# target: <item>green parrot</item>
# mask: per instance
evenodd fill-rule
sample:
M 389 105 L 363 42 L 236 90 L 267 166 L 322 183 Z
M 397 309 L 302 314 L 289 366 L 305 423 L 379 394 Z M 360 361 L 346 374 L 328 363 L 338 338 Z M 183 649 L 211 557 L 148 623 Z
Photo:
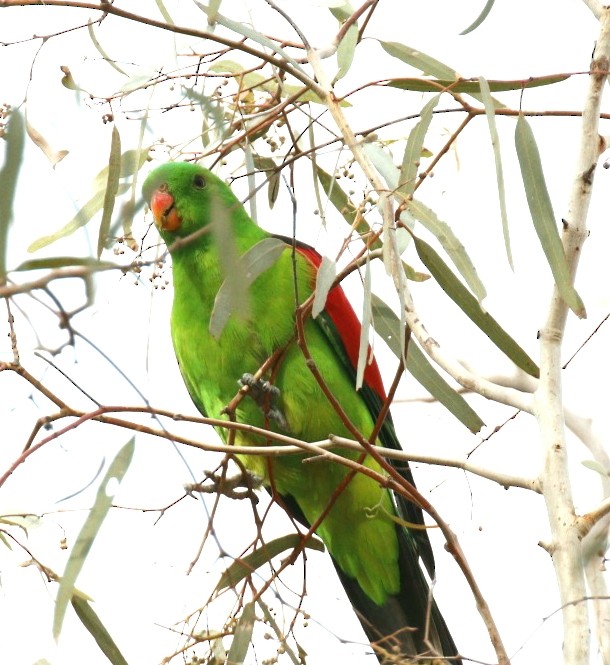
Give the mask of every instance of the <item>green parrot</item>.
M 325 394 L 296 340 L 295 308 L 313 293 L 321 257 L 312 248 L 286 237 L 272 243 L 278 258 L 242 286 L 247 292 L 247 314 L 234 312 L 222 326 L 211 325 L 219 291 L 226 290 L 225 274 L 246 264 L 249 250 L 273 237 L 251 219 L 228 185 L 211 172 L 193 163 L 164 163 L 149 174 L 142 188 L 156 225 L 172 256 L 174 296 L 171 320 L 173 346 L 186 387 L 198 410 L 205 416 L 220 418 L 242 384 L 248 386 L 247 395 L 237 404 L 235 420 L 310 442 L 326 439 L 330 433 L 351 438 L 352 434 Z M 316 530 L 331 555 L 335 568 L 380 662 L 399 662 L 396 657 L 444 657 L 444 662 L 461 663 L 456 646 L 431 593 L 420 564 L 420 558 L 433 579 L 434 559 L 426 530 L 402 526 L 406 523 L 424 525 L 421 508 L 383 488 L 368 476 L 356 472 L 337 496 L 333 496 L 350 471 L 342 465 L 325 460 L 303 465 L 303 455 L 272 457 L 237 455 L 247 470 L 261 479 L 269 491 L 294 518 L 309 528 L 326 511 Z M 308 316 L 303 325 L 305 342 L 317 370 L 353 426 L 368 440 L 386 396 L 376 362 L 368 363 L 362 388 L 356 391 L 355 382 L 361 326 L 340 285 L 330 290 L 324 310 L 314 319 Z M 376 444 L 401 449 L 389 414 L 380 430 Z M 234 446 L 266 445 L 269 440 L 246 431 L 235 432 Z M 401 462 L 394 465 L 409 482 L 414 483 L 408 464 Z M 372 470 L 382 471 L 377 462 L 367 455 L 363 463 Z M 357 460 L 359 453 L 342 451 L 341 455 Z M 266 363 L 266 373 L 255 379 L 256 372 Z M 219 428 L 220 435 L 227 441 L 228 430 Z

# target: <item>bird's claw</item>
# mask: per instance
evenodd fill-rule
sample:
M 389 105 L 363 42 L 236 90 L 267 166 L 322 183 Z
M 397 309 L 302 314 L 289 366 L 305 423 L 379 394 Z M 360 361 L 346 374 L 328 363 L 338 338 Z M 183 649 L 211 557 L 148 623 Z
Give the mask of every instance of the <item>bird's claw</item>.
M 281 409 L 275 403 L 281 394 L 279 388 L 263 378 L 256 378 L 253 374 L 244 373 L 238 382 L 241 386 L 247 386 L 249 389 L 249 395 L 257 404 L 268 419 L 276 422 L 283 430 L 288 430 L 288 423 Z

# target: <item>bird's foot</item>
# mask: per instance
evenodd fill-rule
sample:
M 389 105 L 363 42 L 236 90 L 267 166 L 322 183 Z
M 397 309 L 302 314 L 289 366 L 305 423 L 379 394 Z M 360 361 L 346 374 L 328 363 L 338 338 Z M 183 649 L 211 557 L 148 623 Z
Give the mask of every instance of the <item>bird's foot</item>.
M 243 471 L 234 475 L 228 476 L 224 473 L 206 470 L 204 473 L 205 478 L 202 482 L 196 483 L 191 483 L 184 486 L 185 491 L 189 494 L 200 493 L 218 493 L 233 499 L 249 499 L 258 504 L 258 498 L 254 491 L 261 486 L 263 481 L 258 475 Z
M 280 394 L 279 388 L 268 381 L 261 378 L 255 378 L 253 374 L 244 373 L 238 382 L 241 386 L 247 386 L 249 389 L 249 395 L 257 404 L 268 419 L 276 422 L 283 430 L 288 430 L 288 424 L 283 412 L 276 404 Z

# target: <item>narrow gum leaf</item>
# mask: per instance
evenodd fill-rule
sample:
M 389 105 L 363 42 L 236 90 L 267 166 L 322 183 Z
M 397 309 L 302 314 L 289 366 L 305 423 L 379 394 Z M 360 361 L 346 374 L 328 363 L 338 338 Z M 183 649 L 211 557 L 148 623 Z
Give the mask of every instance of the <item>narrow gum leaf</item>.
M 352 202 L 333 176 L 328 173 L 316 165 L 315 170 L 317 178 L 323 188 L 325 193 L 329 200 L 344 218 L 348 225 L 354 228 L 359 234 L 364 235 L 370 231 L 370 227 L 364 218 L 360 216 L 357 208 Z M 372 249 L 382 246 L 379 241 L 371 247 Z
M 424 141 L 433 116 L 433 111 L 439 100 L 439 95 L 436 95 L 426 103 L 420 114 L 420 119 L 410 132 L 404 153 L 399 178 L 399 190 L 404 196 L 408 197 L 412 195 L 415 189 L 416 179 L 420 163 Z
M 26 117 L 26 130 L 29 137 L 41 150 L 45 155 L 53 168 L 68 154 L 68 150 L 55 151 L 48 142 L 37 129 L 33 127 Z
M 245 23 L 235 21 L 219 13 L 212 8 L 205 5 L 197 0 L 194 0 L 194 4 L 209 17 L 212 13 L 215 22 L 238 34 L 251 40 L 269 49 L 295 68 L 304 73 L 306 73 L 302 66 L 294 58 L 290 57 L 284 49 L 276 42 L 257 31 L 251 28 Z
M 352 24 L 343 37 L 337 48 L 337 61 L 339 68 L 334 80 L 336 82 L 345 76 L 348 72 L 352 64 L 356 48 L 358 44 L 359 30 L 357 24 Z
M 370 349 L 369 344 L 370 328 L 372 319 L 371 300 L 372 277 L 371 276 L 370 262 L 367 254 L 367 260 L 365 266 L 363 309 L 362 322 L 361 326 L 356 378 L 356 390 L 360 390 L 363 384 L 364 375 L 366 367 L 369 362 Z
M 111 141 L 111 145 L 108 168 L 108 177 L 104 196 L 102 218 L 98 235 L 97 254 L 97 258 L 99 259 L 106 243 L 118 190 L 121 168 L 121 144 L 119 132 L 115 125 L 113 125 Z
M 271 627 L 278 640 L 281 641 L 286 654 L 290 659 L 294 665 L 303 665 L 306 660 L 302 657 L 298 658 L 290 646 L 285 640 L 285 633 L 283 628 L 278 624 L 269 608 L 259 596 L 256 601 L 263 614 L 268 626 Z M 297 643 L 297 646 L 300 651 L 300 647 Z
M 53 635 L 56 640 L 60 633 L 68 604 L 75 596 L 74 586 L 101 526 L 107 516 L 112 504 L 113 496 L 107 492 L 108 485 L 113 478 L 120 483 L 128 469 L 132 459 L 135 446 L 133 437 L 128 443 L 123 446 L 114 459 L 99 487 L 94 504 L 87 517 L 75 542 L 60 582 L 55 603 L 55 608 L 53 622 Z
M 93 25 L 90 19 L 87 25 L 89 36 L 94 46 L 98 51 L 102 57 L 105 62 L 106 62 L 117 71 L 127 77 L 127 73 L 117 65 L 115 61 L 111 58 L 109 56 L 103 48 L 97 38 L 94 30 Z
M 469 94 L 479 99 L 481 91 L 479 79 L 469 79 L 459 80 L 448 78 L 427 79 L 415 77 L 399 77 L 385 80 L 385 85 L 390 87 L 419 92 L 441 92 L 449 88 L 453 93 Z M 551 85 L 562 82 L 568 79 L 570 75 L 550 75 L 531 79 L 495 80 L 489 80 L 488 84 L 491 92 L 500 92 Z M 494 99 L 494 105 L 502 106 L 498 101 Z
M 481 25 L 488 15 L 492 8 L 496 0 L 487 0 L 487 1 L 483 9 L 477 18 L 465 29 L 459 34 L 463 36 L 473 31 L 480 25 Z
M 336 277 L 336 262 L 328 257 L 324 256 L 317 272 L 314 299 L 312 307 L 312 317 L 315 319 L 325 307 L 327 297 L 329 291 L 333 284 Z
M 55 269 L 76 266 L 84 266 L 89 267 L 93 270 L 103 270 L 115 268 L 120 268 L 119 264 L 114 263 L 110 261 L 101 261 L 88 257 L 56 256 L 58 257 L 52 257 L 40 259 L 33 259 L 23 262 L 12 270 L 17 271 L 28 271 L 42 269 Z
M 457 72 L 447 65 L 424 53 L 400 43 L 394 42 L 390 42 L 379 40 L 381 46 L 390 56 L 394 57 L 419 70 L 424 74 L 436 77 L 438 79 L 455 80 L 459 78 Z
M 531 376 L 539 377 L 539 370 L 535 363 L 508 333 L 483 309 L 478 301 L 453 273 L 434 249 L 424 241 L 414 236 L 415 247 L 419 257 L 442 289 L 462 310 L 488 337 L 502 352 L 520 368 Z
M 427 230 L 434 235 L 443 249 L 448 255 L 458 271 L 462 276 L 473 293 L 480 302 L 486 297 L 486 289 L 479 276 L 474 265 L 461 241 L 457 237 L 449 225 L 437 217 L 436 213 L 419 201 L 415 199 L 409 202 L 408 210 L 421 224 Z
M 215 589 L 217 593 L 228 587 L 234 588 L 237 584 L 263 565 L 269 562 L 276 556 L 284 552 L 302 545 L 302 535 L 295 533 L 291 533 L 268 542 L 244 557 L 235 560 L 223 573 Z M 317 537 L 310 537 L 306 542 L 305 547 L 313 550 L 324 551 L 324 544 Z
M 586 318 L 586 311 L 583 303 L 572 283 L 572 277 L 557 226 L 549 194 L 546 185 L 539 152 L 531 126 L 521 114 L 516 122 L 515 143 L 527 199 L 533 224 L 550 267 L 557 287 L 562 298 L 569 308 L 580 318 Z
M 6 268 L 7 248 L 9 228 L 12 221 L 14 196 L 17 185 L 20 168 L 22 163 L 25 138 L 23 115 L 18 109 L 12 109 L 10 115 L 5 136 L 6 145 L 4 162 L 0 171 L 0 178 L 3 194 L 0 198 L 0 285 L 4 285 L 6 278 Z
M 157 7 L 166 23 L 170 25 L 174 25 L 175 24 L 167 10 L 162 0 L 155 0 Z
M 54 233 L 42 237 L 32 242 L 28 248 L 29 253 L 34 252 L 51 244 L 59 239 L 67 236 L 86 225 L 103 207 L 106 194 L 106 186 L 108 182 L 110 165 L 106 165 L 96 176 L 93 183 L 94 194 L 67 224 Z M 136 174 L 146 162 L 150 147 L 129 150 L 121 155 L 120 178 L 127 178 Z M 117 196 L 124 194 L 131 186 L 126 183 L 120 183 L 117 192 Z
M 81 622 L 95 640 L 101 650 L 108 659 L 112 665 L 128 665 L 127 662 L 97 614 L 93 609 L 88 601 L 76 593 L 74 593 L 71 600 L 72 606 Z
M 67 224 L 54 233 L 40 238 L 30 244 L 28 248 L 28 252 L 32 253 L 51 244 L 56 241 L 71 234 L 91 221 L 92 218 L 102 209 L 106 192 L 102 189 L 97 192 L 76 214 Z M 120 184 L 116 195 L 120 195 L 129 189 L 129 185 L 125 184 Z
M 498 190 L 501 219 L 506 254 L 509 265 L 514 270 L 509 231 L 506 204 L 504 180 L 499 139 L 495 119 L 495 108 L 488 82 L 483 77 L 479 77 L 479 81 L 481 89 L 481 98 L 484 105 L 493 150 Z
M 265 238 L 256 244 L 240 257 L 232 261 L 232 267 L 226 265 L 230 273 L 225 273 L 225 279 L 216 296 L 209 326 L 210 333 L 218 339 L 232 315 L 245 316 L 248 310 L 244 306 L 244 300 L 248 295 L 249 287 L 258 276 L 272 266 L 280 257 L 287 247 L 285 242 L 276 238 Z M 234 293 L 235 289 L 240 289 L 236 300 Z
M 411 337 L 408 347 L 406 365 L 407 369 L 416 380 L 455 417 L 472 432 L 476 433 L 484 426 L 484 422 L 461 395 L 445 381 L 435 369 Z M 372 293 L 372 311 L 375 329 L 399 360 L 403 356 L 402 333 L 403 327 L 395 313 L 376 295 Z
M 244 606 L 240 617 L 238 620 L 233 633 L 233 639 L 227 657 L 227 664 L 234 665 L 241 665 L 244 661 L 250 646 L 255 620 L 255 607 L 253 602 L 249 602 Z

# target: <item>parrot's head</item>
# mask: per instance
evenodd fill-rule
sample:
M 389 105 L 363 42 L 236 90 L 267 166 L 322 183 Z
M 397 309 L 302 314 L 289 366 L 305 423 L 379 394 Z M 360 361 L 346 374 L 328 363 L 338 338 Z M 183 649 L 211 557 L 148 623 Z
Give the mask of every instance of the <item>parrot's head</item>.
M 165 241 L 169 244 L 178 237 L 185 237 L 198 232 L 205 234 L 204 228 L 208 227 L 216 210 L 227 210 L 240 205 L 228 186 L 219 178 L 199 165 L 185 162 L 170 162 L 160 166 L 150 173 L 143 184 L 143 194 L 151 209 L 155 224 Z

